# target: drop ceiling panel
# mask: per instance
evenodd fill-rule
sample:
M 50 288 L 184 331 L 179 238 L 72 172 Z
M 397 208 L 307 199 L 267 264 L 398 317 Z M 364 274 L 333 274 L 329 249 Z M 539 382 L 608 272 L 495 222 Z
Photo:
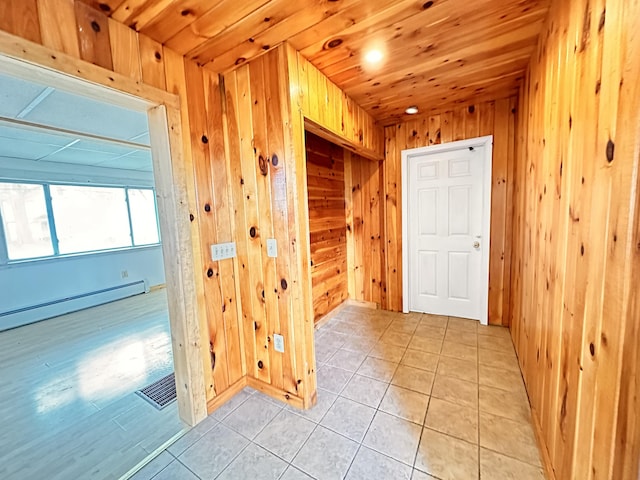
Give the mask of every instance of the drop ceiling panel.
M 74 131 L 93 134 L 116 139 L 127 140 L 133 136 L 148 131 L 147 118 L 144 113 L 136 112 L 90 100 L 86 98 L 59 91 L 55 91 L 41 102 L 36 108 L 24 118 L 28 121 Z
M 10 77 L 4 75 L 0 75 L 0 116 L 14 118 L 43 91 L 46 87 L 35 84 L 29 83 Z
M 126 157 L 122 157 L 107 161 L 98 165 L 98 166 L 103 167 L 133 170 L 148 171 L 152 171 L 152 165 L 150 159 L 132 157 L 131 155 Z
M 25 140 L 30 142 L 56 146 L 60 148 L 68 144 L 73 140 L 66 136 L 50 134 L 44 131 L 36 131 L 4 125 L 0 125 L 0 142 L 6 141 L 4 139 Z
M 88 152 L 99 152 L 116 156 L 128 155 L 136 151 L 130 147 L 116 144 L 86 140 L 81 140 L 71 147 L 72 148 L 78 150 L 84 150 Z
M 0 156 L 19 159 L 36 160 L 46 156 L 54 152 L 60 148 L 59 146 L 43 144 L 41 143 L 31 142 L 23 139 L 17 140 L 19 139 L 0 138 Z
M 99 152 L 73 148 L 68 148 L 48 156 L 42 159 L 51 162 L 76 164 L 89 165 L 96 165 L 117 158 L 119 155 L 111 153 Z

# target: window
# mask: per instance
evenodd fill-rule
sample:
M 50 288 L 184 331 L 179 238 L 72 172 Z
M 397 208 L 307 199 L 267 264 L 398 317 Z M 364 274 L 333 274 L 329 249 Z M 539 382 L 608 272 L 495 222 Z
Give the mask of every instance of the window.
M 0 183 L 0 211 L 8 260 L 17 260 L 155 244 L 160 243 L 154 191 L 148 188 L 104 187 L 56 184 Z
M 132 245 L 127 208 L 125 189 L 119 188 L 87 187 L 83 186 L 51 185 L 50 191 L 59 249 L 59 253 L 64 254 L 125 247 Z
M 156 211 L 155 198 L 153 190 L 145 189 L 129 189 L 128 193 L 129 207 L 130 211 L 133 237 L 135 245 L 145 245 L 157 243 L 159 242 L 158 230 L 156 216 Z
M 19 184 L 0 183 L 0 210 L 5 237 L 8 256 L 12 259 L 22 259 L 52 255 L 54 253 L 43 185 Z

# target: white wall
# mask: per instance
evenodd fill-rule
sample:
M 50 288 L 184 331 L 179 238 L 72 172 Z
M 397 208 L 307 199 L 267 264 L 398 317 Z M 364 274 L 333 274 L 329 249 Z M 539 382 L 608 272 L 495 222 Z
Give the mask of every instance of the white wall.
M 133 289 L 118 289 L 69 301 L 57 302 L 68 298 L 144 280 L 146 288 L 164 284 L 165 280 L 161 245 L 152 246 L 18 262 L 0 266 L 0 331 L 5 329 L 48 318 L 113 300 L 134 293 Z M 67 169 L 58 164 L 38 166 L 37 162 L 0 158 L 0 178 L 15 180 L 52 181 L 64 181 L 82 184 L 153 186 L 152 173 L 125 171 L 74 166 Z M 32 309 L 28 307 L 50 303 L 55 303 Z M 123 278 L 122 271 L 127 271 L 127 277 Z M 145 288 L 138 286 L 135 293 Z M 28 308 L 24 311 L 13 312 L 13 311 Z
M 42 304 L 88 293 L 120 286 L 142 280 L 149 286 L 165 284 L 162 251 L 160 245 L 123 250 L 16 263 L 0 267 L 0 330 L 48 318 L 114 300 L 123 296 L 123 290 L 116 290 L 98 295 L 94 295 L 6 315 L 7 312 Z M 128 271 L 128 278 L 122 278 L 122 271 Z

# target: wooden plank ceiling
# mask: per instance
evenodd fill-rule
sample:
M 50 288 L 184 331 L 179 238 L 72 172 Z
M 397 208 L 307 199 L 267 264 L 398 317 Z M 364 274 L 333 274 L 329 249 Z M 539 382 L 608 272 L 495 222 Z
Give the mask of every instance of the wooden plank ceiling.
M 220 0 L 81 0 L 216 72 L 225 72 L 287 40 L 326 75 L 379 121 L 388 124 L 405 117 L 404 110 L 410 105 L 417 105 L 422 112 L 457 103 L 507 97 L 516 93 L 549 6 L 548 0 Z M 362 58 L 371 47 L 384 51 L 384 59 L 375 67 L 369 66 Z

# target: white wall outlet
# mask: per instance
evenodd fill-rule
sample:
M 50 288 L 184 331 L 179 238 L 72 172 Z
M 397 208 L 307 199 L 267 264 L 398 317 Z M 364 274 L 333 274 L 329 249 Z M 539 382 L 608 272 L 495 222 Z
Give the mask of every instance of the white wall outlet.
M 270 238 L 268 239 L 267 240 L 267 253 L 268 257 L 277 257 L 277 240 L 275 239 Z
M 217 261 L 236 257 L 236 247 L 235 242 L 228 242 L 230 243 L 211 244 L 211 256 L 212 260 Z
M 274 334 L 273 336 L 274 342 L 274 347 L 275 351 L 279 352 L 284 353 L 284 338 L 282 335 L 278 334 Z

